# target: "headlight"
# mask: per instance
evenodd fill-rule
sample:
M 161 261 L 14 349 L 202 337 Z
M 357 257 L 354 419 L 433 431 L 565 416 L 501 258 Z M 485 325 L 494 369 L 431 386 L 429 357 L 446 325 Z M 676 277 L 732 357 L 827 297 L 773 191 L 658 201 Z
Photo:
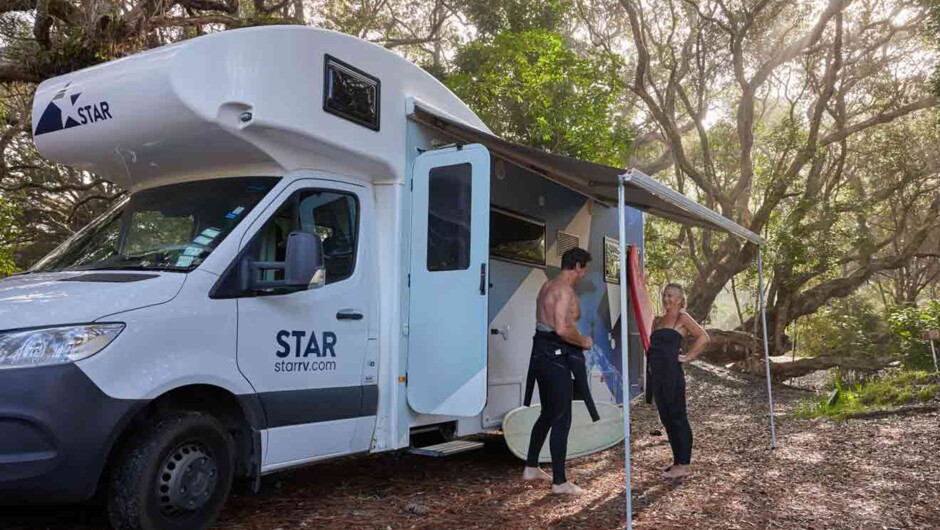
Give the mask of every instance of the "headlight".
M 89 357 L 99 352 L 117 337 L 126 326 L 121 323 L 120 323 L 57 327 L 0 333 L 0 369 L 61 364 L 73 362 Z

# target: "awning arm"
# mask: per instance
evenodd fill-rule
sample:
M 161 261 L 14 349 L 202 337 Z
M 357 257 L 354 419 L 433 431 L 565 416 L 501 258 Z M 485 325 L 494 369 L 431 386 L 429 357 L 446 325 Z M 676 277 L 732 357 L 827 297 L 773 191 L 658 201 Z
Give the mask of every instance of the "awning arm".
M 636 169 L 630 169 L 622 176 L 623 182 L 628 182 L 663 200 L 673 204 L 693 216 L 706 219 L 726 231 L 759 246 L 763 246 L 766 242 L 763 238 L 721 215 L 693 201 L 681 193 L 675 191 Z

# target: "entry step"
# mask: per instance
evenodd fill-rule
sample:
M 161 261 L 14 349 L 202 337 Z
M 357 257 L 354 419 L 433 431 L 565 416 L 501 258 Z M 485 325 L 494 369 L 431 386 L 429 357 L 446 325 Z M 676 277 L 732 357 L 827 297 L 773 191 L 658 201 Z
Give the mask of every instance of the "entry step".
M 418 455 L 434 457 L 444 457 L 475 450 L 480 449 L 484 447 L 484 443 L 478 441 L 457 440 L 429 446 L 416 448 L 410 448 L 409 452 Z

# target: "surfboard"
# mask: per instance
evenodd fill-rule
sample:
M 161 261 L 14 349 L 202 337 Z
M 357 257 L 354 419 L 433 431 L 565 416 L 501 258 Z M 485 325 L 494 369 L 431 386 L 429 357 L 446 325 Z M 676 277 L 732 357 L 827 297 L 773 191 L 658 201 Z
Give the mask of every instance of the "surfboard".
M 628 249 L 627 262 L 627 278 L 634 316 L 638 326 L 640 342 L 645 354 L 648 353 L 652 329 L 653 315 L 652 303 L 647 288 L 645 274 L 640 264 L 637 245 L 630 245 Z M 644 399 L 647 404 L 652 403 L 653 399 L 651 388 L 646 383 L 648 375 L 648 370 L 643 375 Z
M 592 422 L 591 418 L 583 401 L 578 400 L 572 403 L 572 423 L 568 439 L 567 460 L 583 457 L 617 445 L 624 440 L 621 407 L 608 403 L 595 403 L 601 418 L 597 423 Z M 506 414 L 503 421 L 503 432 L 507 445 L 512 453 L 519 458 L 525 460 L 527 456 L 531 432 L 533 426 L 541 411 L 540 404 L 517 408 Z M 539 455 L 539 463 L 547 463 L 551 461 L 548 437 Z
M 634 313 L 638 326 L 641 343 L 645 353 L 649 348 L 652 328 L 653 312 L 651 300 L 647 288 L 645 276 L 639 262 L 639 253 L 636 245 L 630 245 L 628 251 L 628 282 Z

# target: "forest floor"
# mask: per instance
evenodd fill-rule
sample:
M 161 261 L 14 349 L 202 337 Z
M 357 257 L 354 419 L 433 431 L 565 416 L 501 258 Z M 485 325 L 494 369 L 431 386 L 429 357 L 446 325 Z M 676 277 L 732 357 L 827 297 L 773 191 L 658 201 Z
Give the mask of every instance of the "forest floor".
M 791 412 L 811 392 L 776 386 L 778 449 L 769 450 L 764 382 L 744 379 L 709 365 L 697 363 L 687 370 L 690 416 L 695 435 L 694 474 L 680 484 L 663 481 L 660 470 L 671 459 L 665 436 L 651 433 L 661 429 L 653 406 L 638 403 L 633 409 L 633 482 L 636 529 L 938 529 L 940 520 L 940 413 L 858 420 L 796 419 Z M 403 454 L 386 454 L 343 459 L 264 478 L 261 494 L 237 493 L 229 501 L 215 528 L 222 530 L 268 530 L 305 528 L 331 530 L 374 529 L 613 529 L 625 526 L 622 446 L 569 463 L 569 476 L 589 492 L 578 499 L 553 497 L 546 486 L 520 481 L 522 463 L 510 454 L 500 435 L 485 435 L 486 448 L 442 460 Z M 0 508 L 0 528 L 97 530 L 107 528 L 103 516 L 94 508 L 58 507 L 51 508 Z

